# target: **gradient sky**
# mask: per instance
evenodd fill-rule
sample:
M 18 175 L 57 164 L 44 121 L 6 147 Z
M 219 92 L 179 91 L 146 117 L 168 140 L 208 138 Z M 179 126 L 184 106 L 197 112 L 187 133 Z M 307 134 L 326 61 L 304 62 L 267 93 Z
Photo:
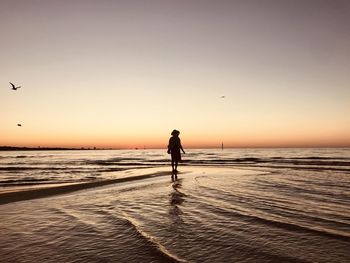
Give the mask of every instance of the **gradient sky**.
M 90 0 L 0 0 L 0 145 L 36 146 L 111 147 L 166 147 L 172 129 L 179 129 L 184 147 L 218 147 L 223 142 L 227 147 L 330 146 L 350 146 L 350 1 L 258 0 L 254 1 L 158 0 L 132 1 Z M 23 87 L 17 92 L 10 90 L 9 80 Z M 23 127 L 17 127 L 17 123 L 22 123 Z

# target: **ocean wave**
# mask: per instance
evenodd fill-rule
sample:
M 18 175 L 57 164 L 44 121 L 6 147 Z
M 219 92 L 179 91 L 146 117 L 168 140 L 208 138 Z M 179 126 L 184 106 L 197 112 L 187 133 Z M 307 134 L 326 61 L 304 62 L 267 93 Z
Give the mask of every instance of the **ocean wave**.
M 24 180 L 14 180 L 0 181 L 0 187 L 9 187 L 28 186 L 36 186 L 45 185 L 49 186 L 50 185 L 54 185 L 66 183 L 76 183 L 77 181 L 76 179 L 72 180 L 66 180 L 48 179 L 28 179 Z M 89 180 L 91 179 L 87 179 L 85 180 Z
M 155 238 L 155 237 L 144 231 L 142 229 L 139 225 L 136 220 L 129 216 L 125 213 L 123 213 L 123 217 L 122 218 L 127 226 L 130 226 L 136 235 L 140 238 L 144 240 L 147 245 L 148 243 L 148 248 L 150 249 L 159 256 L 162 262 L 182 262 L 184 263 L 188 261 L 181 259 L 177 256 L 173 254 Z
M 0 170 L 7 171 L 13 171 L 30 170 L 74 170 L 74 168 L 60 167 L 39 167 L 21 166 L 8 166 L 6 167 L 0 167 Z
M 316 157 L 311 156 L 307 157 L 285 158 L 279 157 L 262 158 L 256 157 L 227 158 L 219 157 L 202 158 L 202 156 L 197 156 L 190 158 L 186 156 L 181 164 L 186 165 L 248 165 L 272 168 L 276 167 L 281 168 L 306 169 L 327 169 L 331 170 L 348 171 L 350 170 L 350 163 L 347 158 L 340 159 L 336 158 Z M 65 170 L 73 170 L 85 166 L 85 168 L 105 167 L 110 166 L 121 167 L 134 166 L 145 167 L 169 165 L 170 160 L 163 158 L 149 159 L 151 158 L 139 158 L 123 157 L 104 159 L 91 160 L 87 159 L 67 159 L 61 160 L 45 159 L 43 156 L 43 161 L 39 161 L 35 160 L 31 161 L 11 162 L 4 162 L 0 163 L 0 170 L 37 170 L 41 169 L 46 170 L 56 170 L 60 169 Z M 25 160 L 28 156 L 18 156 L 18 158 Z
M 308 232 L 308 233 L 333 238 L 347 242 L 350 241 L 350 236 L 345 234 L 330 230 L 316 228 L 314 227 L 303 225 L 295 221 L 294 223 L 290 222 L 282 221 L 277 221 L 276 219 L 268 218 L 262 214 L 258 214 L 257 211 L 254 214 L 245 208 L 241 207 L 241 209 L 230 204 L 225 201 L 216 200 L 215 198 L 207 196 L 203 199 L 197 195 L 195 195 L 202 203 L 209 207 L 212 211 L 212 213 L 222 214 L 227 218 L 232 218 L 237 217 L 245 220 L 248 224 L 252 223 L 256 223 L 260 224 L 269 225 L 276 228 L 280 228 L 286 230 L 303 233 Z
M 327 157 L 313 156 L 310 156 L 306 157 L 295 157 L 291 159 L 303 159 L 320 160 L 350 160 L 350 158 L 348 157 L 340 156 L 336 157 L 338 156 Z
M 282 228 L 286 230 L 295 231 L 302 233 L 308 232 L 314 234 L 329 237 L 348 242 L 350 241 L 350 236 L 349 236 L 329 230 L 321 229 L 319 229 L 309 226 L 302 225 L 295 223 L 278 221 L 261 217 L 254 215 L 256 216 L 250 215 L 244 215 L 240 214 L 240 216 L 244 216 L 245 218 L 249 219 L 250 222 L 257 222 L 262 223 L 266 225 L 270 225 L 274 227 Z
M 350 162 L 346 161 L 342 161 L 337 159 L 329 158 L 319 159 L 322 160 L 328 160 L 326 161 L 315 161 L 314 159 L 292 158 L 294 159 L 288 158 L 275 157 L 271 158 L 258 158 L 249 157 L 245 158 L 225 158 L 227 159 L 222 158 L 204 159 L 187 159 L 186 161 L 187 163 L 204 164 L 208 163 L 215 164 L 234 164 L 247 163 L 249 164 L 254 163 L 259 164 L 257 163 L 285 164 L 304 165 L 327 166 L 350 166 Z

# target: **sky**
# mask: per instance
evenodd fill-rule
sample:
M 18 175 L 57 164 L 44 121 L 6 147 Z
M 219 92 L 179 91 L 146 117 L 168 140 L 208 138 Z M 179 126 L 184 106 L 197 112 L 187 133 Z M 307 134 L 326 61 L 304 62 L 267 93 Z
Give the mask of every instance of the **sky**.
M 166 147 L 172 130 L 178 128 L 184 148 L 221 147 L 222 142 L 228 147 L 350 147 L 350 0 L 313 1 L 291 0 L 244 0 L 240 1 L 176 0 L 115 1 L 109 0 L 0 0 L 0 145 L 35 147 L 39 146 L 132 148 L 136 147 L 157 148 Z M 11 90 L 10 82 L 23 87 L 15 91 Z

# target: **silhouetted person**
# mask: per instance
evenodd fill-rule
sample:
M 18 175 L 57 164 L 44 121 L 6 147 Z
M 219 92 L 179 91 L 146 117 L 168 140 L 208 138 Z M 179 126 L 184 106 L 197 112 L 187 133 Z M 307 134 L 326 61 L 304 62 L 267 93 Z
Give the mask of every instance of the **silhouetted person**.
M 168 150 L 168 154 L 171 154 L 171 160 L 172 170 L 173 172 L 177 172 L 177 168 L 178 164 L 181 160 L 181 154 L 180 149 L 185 155 L 185 151 L 183 150 L 179 136 L 180 132 L 177 130 L 173 130 L 171 134 L 172 136 L 169 140 Z

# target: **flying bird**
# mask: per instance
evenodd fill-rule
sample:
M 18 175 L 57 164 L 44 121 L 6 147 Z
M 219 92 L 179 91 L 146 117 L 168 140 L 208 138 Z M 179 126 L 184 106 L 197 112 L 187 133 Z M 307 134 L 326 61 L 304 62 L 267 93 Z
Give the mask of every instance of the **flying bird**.
M 21 88 L 21 86 L 17 86 L 17 88 L 13 83 L 9 82 L 11 84 L 12 88 L 12 90 L 18 90 L 16 89 Z
M 17 126 L 22 127 L 22 125 L 21 124 L 17 124 Z
M 224 96 L 219 97 L 222 98 L 222 99 L 226 97 Z

